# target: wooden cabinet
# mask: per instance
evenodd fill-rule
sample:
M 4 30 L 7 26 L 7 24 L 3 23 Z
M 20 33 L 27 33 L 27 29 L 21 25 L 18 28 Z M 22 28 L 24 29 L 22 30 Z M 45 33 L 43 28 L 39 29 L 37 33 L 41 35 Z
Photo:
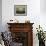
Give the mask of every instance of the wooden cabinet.
M 8 29 L 9 27 L 9 31 L 11 31 L 13 39 L 15 40 L 12 40 L 19 43 L 23 43 L 23 45 L 21 46 L 33 46 L 33 30 L 31 29 L 33 29 L 32 25 L 34 24 L 32 23 L 6 23 L 9 25 Z

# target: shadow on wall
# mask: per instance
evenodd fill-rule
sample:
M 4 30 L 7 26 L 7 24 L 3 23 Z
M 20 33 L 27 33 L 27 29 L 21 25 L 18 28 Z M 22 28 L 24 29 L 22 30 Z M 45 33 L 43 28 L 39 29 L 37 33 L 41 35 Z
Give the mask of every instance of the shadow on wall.
M 40 9 L 41 13 L 42 13 L 46 14 L 46 0 L 40 0 Z
M 2 31 L 2 0 L 0 0 L 0 31 Z

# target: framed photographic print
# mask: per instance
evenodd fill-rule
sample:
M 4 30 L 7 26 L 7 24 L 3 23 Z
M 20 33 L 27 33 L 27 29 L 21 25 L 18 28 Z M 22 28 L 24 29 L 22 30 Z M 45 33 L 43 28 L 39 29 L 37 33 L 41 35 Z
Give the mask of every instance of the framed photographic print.
M 26 16 L 27 14 L 27 5 L 14 5 L 14 16 Z

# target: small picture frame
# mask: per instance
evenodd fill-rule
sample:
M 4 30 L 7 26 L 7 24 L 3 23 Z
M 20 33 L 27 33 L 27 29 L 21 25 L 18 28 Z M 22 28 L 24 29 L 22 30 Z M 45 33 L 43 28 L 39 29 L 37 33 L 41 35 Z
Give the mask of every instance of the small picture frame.
M 27 14 L 27 5 L 14 5 L 14 16 L 26 16 Z

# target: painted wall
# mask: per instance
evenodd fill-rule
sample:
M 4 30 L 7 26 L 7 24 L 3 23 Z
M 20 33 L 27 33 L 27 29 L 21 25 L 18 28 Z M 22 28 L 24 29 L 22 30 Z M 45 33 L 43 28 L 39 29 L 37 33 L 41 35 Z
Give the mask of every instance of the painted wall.
M 2 0 L 0 0 L 0 31 L 2 31 Z
M 45 22 L 46 18 L 46 0 L 40 0 L 40 23 L 44 30 L 45 32 L 46 30 L 46 20 Z
M 33 44 L 34 46 L 38 46 L 38 40 L 36 36 L 36 26 L 37 28 L 40 23 L 44 30 L 46 29 L 45 26 L 46 28 L 46 21 L 45 23 L 46 17 L 46 15 L 45 15 L 41 12 L 41 7 L 43 7 L 43 6 L 41 6 L 40 8 L 40 2 L 41 4 L 42 5 L 42 3 L 39 1 L 41 0 L 2 0 L 2 19 L 3 31 L 7 31 L 8 29 L 8 27 L 7 22 L 12 19 L 16 19 L 20 22 L 25 22 L 25 20 L 30 20 L 31 23 L 34 23 L 33 28 Z M 14 5 L 27 5 L 27 16 L 14 16 Z
M 46 0 L 40 0 L 40 6 L 41 12 L 45 14 L 46 12 Z

